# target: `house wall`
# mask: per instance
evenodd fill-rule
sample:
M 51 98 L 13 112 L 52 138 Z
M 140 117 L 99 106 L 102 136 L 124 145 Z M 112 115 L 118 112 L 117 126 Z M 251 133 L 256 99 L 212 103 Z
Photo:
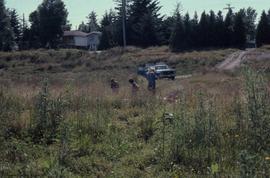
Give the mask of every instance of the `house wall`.
M 68 46 L 73 46 L 74 44 L 74 38 L 69 36 L 65 37 L 63 37 L 63 43 Z
M 99 34 L 94 34 L 96 33 L 85 36 L 76 36 L 70 37 L 72 36 L 64 37 L 64 40 L 63 40 L 66 45 L 71 46 L 93 50 L 93 51 L 97 50 L 100 43 Z
M 75 45 L 75 46 L 82 47 L 87 47 L 88 46 L 88 42 L 87 37 L 80 37 L 76 36 L 74 37 Z
M 99 37 L 99 35 L 97 34 L 91 34 L 93 35 L 89 35 L 88 38 L 88 42 L 89 50 L 97 50 L 98 47 L 100 42 Z

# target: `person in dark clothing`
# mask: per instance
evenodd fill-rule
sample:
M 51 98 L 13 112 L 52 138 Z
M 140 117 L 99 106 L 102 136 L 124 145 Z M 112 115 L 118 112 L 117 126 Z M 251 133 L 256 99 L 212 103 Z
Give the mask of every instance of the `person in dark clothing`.
M 117 93 L 119 89 L 119 84 L 115 79 L 111 79 L 111 88 L 114 93 Z
M 132 94 L 136 94 L 140 87 L 139 86 L 134 79 L 129 79 L 129 83 L 131 84 Z
M 154 92 L 155 92 L 156 86 L 156 76 L 155 69 L 151 68 L 150 68 L 147 74 L 148 86 L 148 90 Z

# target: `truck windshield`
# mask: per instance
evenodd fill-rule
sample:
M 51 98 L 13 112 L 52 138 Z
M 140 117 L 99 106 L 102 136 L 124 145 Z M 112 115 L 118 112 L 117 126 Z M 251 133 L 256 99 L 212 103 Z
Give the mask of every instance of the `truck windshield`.
M 156 66 L 155 69 L 157 70 L 161 70 L 168 69 L 168 66 L 164 65 L 162 66 Z

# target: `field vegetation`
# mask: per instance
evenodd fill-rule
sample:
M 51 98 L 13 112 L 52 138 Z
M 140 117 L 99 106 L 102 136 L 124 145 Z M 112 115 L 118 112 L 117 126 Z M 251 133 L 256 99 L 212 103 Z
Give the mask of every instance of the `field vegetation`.
M 226 58 L 235 49 L 177 53 L 170 53 L 166 47 L 145 49 L 129 48 L 124 54 L 117 48 L 98 54 L 90 54 L 84 51 L 72 50 L 28 51 L 0 54 L 1 68 L 0 107 L 0 177 L 163 177 L 270 177 L 270 107 L 269 78 L 266 71 L 250 62 L 236 72 L 220 72 L 213 69 L 216 64 Z M 156 96 L 146 91 L 146 81 L 141 77 L 136 76 L 136 66 L 148 62 L 166 61 L 178 70 L 178 75 L 185 74 L 194 74 L 191 78 L 178 78 L 174 81 L 164 80 L 158 82 Z M 132 94 L 127 82 L 128 77 L 135 77 L 141 87 L 140 91 L 136 94 Z M 120 93 L 114 93 L 110 90 L 108 82 L 111 77 L 115 77 L 120 83 Z

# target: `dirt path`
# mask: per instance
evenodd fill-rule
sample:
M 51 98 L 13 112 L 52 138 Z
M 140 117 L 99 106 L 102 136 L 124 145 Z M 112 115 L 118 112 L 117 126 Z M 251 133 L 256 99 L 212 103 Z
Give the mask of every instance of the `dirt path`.
M 244 51 L 238 51 L 229 56 L 229 57 L 215 67 L 218 69 L 221 70 L 232 70 L 240 66 L 243 61 L 245 60 L 247 55 L 251 52 L 255 50 L 256 49 L 248 49 Z

